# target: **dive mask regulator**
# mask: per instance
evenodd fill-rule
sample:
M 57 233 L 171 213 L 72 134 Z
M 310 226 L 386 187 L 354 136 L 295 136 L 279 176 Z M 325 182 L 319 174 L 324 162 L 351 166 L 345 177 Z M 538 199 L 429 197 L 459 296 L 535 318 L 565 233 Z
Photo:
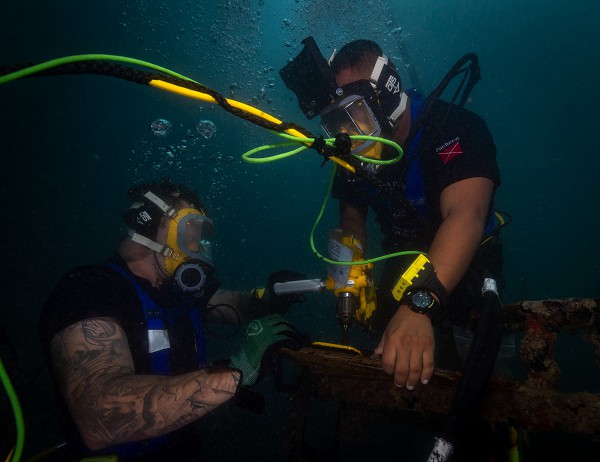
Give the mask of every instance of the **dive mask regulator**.
M 214 266 L 212 259 L 211 244 L 214 228 L 213 221 L 205 215 L 203 211 L 190 207 L 178 210 L 171 206 L 151 191 L 147 191 L 143 196 L 143 202 L 134 203 L 125 217 L 126 221 L 129 226 L 128 233 L 132 240 L 164 256 L 166 274 L 173 279 L 184 292 L 198 293 L 202 291 L 208 279 L 207 273 L 212 273 Z M 156 235 L 162 217 L 167 217 L 169 221 L 167 235 L 165 244 L 154 241 L 144 234 Z

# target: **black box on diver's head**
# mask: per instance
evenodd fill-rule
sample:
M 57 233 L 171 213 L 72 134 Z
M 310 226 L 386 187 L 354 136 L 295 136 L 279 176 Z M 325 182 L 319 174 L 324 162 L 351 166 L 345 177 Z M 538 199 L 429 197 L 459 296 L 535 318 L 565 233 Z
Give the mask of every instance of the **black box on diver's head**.
M 307 118 L 311 119 L 320 113 L 321 109 L 331 103 L 335 97 L 337 87 L 334 75 L 328 63 L 321 53 L 313 37 L 309 36 L 301 42 L 304 46 L 303 50 L 291 61 L 278 72 L 287 87 L 294 92 L 298 100 L 300 108 Z

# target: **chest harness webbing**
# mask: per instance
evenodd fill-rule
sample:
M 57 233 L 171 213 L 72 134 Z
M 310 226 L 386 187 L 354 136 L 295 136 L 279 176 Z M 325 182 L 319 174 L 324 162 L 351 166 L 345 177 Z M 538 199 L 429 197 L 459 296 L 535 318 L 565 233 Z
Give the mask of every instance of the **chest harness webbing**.
M 169 359 L 170 345 L 168 334 L 168 325 L 183 321 L 186 313 L 193 329 L 195 340 L 195 348 L 198 360 L 198 367 L 206 367 L 206 340 L 199 311 L 196 307 L 182 304 L 181 306 L 165 308 L 159 307 L 143 288 L 139 284 L 132 275 L 119 265 L 107 262 L 107 266 L 116 271 L 130 281 L 135 288 L 143 309 L 148 329 L 148 343 L 150 359 L 150 373 L 155 374 L 168 375 L 172 373 Z
M 406 174 L 405 179 L 406 191 L 405 196 L 419 214 L 426 220 L 429 218 L 424 184 L 421 172 L 420 161 L 418 154 L 418 148 L 421 140 L 422 132 L 422 128 L 419 128 L 413 137 L 409 145 L 408 154 L 409 165 Z M 415 89 L 412 89 L 407 92 L 410 97 L 411 111 L 411 121 L 416 121 L 419 115 L 423 101 L 422 95 Z
M 199 368 L 206 366 L 206 340 L 199 311 L 196 307 L 183 304 L 179 306 L 166 308 L 158 307 L 156 303 L 128 271 L 118 264 L 112 263 L 104 264 L 130 281 L 135 289 L 142 306 L 147 325 L 148 351 L 150 358 L 150 373 L 158 375 L 172 375 L 169 357 L 170 347 L 168 332 L 168 326 L 178 322 L 190 322 L 194 332 L 196 350 Z M 152 439 L 121 444 L 108 448 L 108 453 L 117 453 L 119 458 L 128 459 L 157 449 L 169 442 L 169 435 L 163 435 Z M 184 314 L 188 315 L 186 320 Z

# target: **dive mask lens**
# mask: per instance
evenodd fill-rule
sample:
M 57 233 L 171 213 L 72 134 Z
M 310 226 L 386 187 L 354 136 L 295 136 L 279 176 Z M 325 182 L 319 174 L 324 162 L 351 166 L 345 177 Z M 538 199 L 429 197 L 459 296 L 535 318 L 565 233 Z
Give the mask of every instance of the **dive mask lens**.
M 194 213 L 190 213 L 182 217 L 177 224 L 177 245 L 180 251 L 188 257 L 199 260 L 213 267 L 211 243 L 213 237 L 214 229 L 213 222 L 207 216 Z
M 373 112 L 366 101 L 365 98 L 359 95 L 351 95 L 337 101 L 323 109 L 320 114 L 321 118 L 321 128 L 331 139 L 340 133 L 346 133 L 351 136 L 355 135 L 378 136 L 381 134 L 381 128 Z M 353 140 L 352 145 L 352 154 L 366 155 L 365 153 L 374 142 L 369 140 Z

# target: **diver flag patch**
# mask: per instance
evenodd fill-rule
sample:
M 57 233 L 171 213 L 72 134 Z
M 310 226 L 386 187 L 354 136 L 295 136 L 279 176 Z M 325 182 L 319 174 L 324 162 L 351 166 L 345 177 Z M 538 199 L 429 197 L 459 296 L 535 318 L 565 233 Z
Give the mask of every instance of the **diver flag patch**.
M 445 143 L 441 147 L 436 148 L 436 152 L 437 152 L 443 164 L 446 165 L 449 161 L 463 153 L 462 148 L 460 144 L 460 140 L 458 137 L 454 139 Z

